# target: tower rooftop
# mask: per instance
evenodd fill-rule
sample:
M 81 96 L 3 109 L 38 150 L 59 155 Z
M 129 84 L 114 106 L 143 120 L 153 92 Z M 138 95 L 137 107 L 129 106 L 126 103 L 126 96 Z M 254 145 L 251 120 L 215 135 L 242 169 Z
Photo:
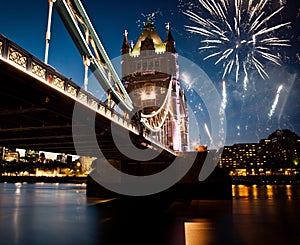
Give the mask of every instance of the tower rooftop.
M 166 47 L 165 43 L 163 43 L 161 39 L 157 33 L 152 22 L 149 21 L 145 23 L 142 33 L 139 38 L 132 51 L 133 52 L 131 52 L 133 56 L 138 56 L 140 53 L 142 47 L 142 43 L 148 38 L 148 39 L 153 41 L 155 52 L 160 53 L 162 53 L 166 51 Z

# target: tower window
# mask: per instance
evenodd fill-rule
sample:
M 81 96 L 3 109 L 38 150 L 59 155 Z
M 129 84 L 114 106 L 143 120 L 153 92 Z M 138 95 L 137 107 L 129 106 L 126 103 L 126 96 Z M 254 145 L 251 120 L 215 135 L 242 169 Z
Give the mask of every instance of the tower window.
M 145 60 L 143 63 L 143 71 L 147 70 L 147 62 Z
M 153 68 L 153 61 L 149 61 L 149 62 L 148 66 L 150 70 L 151 69 Z
M 137 62 L 137 71 L 141 70 L 141 62 Z

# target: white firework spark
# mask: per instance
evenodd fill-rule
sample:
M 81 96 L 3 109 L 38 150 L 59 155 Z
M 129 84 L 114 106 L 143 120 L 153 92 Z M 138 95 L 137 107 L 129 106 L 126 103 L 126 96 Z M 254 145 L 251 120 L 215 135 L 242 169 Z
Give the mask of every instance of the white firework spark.
M 271 119 L 274 113 L 278 103 L 280 95 L 281 90 L 283 89 L 283 85 L 280 85 L 277 90 L 275 98 L 269 113 L 268 115 L 269 119 Z
M 267 4 L 270 0 L 198 0 L 201 7 L 209 13 L 210 18 L 203 17 L 187 9 L 184 13 L 191 20 L 197 24 L 196 26 L 186 26 L 187 30 L 192 33 L 200 34 L 204 39 L 200 42 L 204 45 L 199 48 L 201 50 L 211 51 L 204 59 L 216 58 L 215 64 L 223 63 L 224 70 L 222 78 L 231 73 L 235 69 L 235 79 L 237 83 L 242 72 L 244 76 L 243 82 L 245 91 L 247 90 L 248 78 L 248 70 L 252 68 L 256 69 L 259 74 L 263 79 L 269 78 L 262 61 L 269 61 L 280 66 L 280 56 L 276 51 L 276 55 L 272 53 L 276 47 L 290 46 L 289 40 L 280 38 L 276 36 L 276 30 L 289 26 L 291 22 L 277 24 L 269 27 L 268 25 L 271 19 L 280 13 L 284 7 L 284 1 L 279 2 L 280 7 L 271 13 L 267 12 Z
M 279 4 L 282 6 L 286 4 L 286 0 L 279 0 Z

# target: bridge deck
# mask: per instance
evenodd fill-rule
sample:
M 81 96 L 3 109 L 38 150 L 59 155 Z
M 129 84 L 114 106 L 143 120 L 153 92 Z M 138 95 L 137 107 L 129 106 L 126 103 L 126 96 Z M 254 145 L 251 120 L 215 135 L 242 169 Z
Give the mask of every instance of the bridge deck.
M 99 144 L 102 152 L 110 158 L 121 159 L 125 157 L 118 151 L 113 142 L 110 132 L 110 128 L 111 122 L 115 123 L 120 130 L 120 137 L 124 134 L 130 133 L 135 141 L 139 143 L 139 133 L 137 128 L 96 98 L 87 92 L 80 89 L 80 87 L 60 74 L 54 69 L 36 58 L 23 49 L 1 35 L 0 36 L 0 80 L 1 84 L 0 97 L 0 146 L 10 146 L 18 148 L 33 149 L 44 151 L 60 152 L 70 154 L 78 154 L 75 149 L 73 140 L 72 129 L 72 121 L 73 111 L 75 103 L 79 103 L 83 109 L 83 117 L 96 116 L 95 123 L 95 130 Z M 89 135 L 82 135 L 81 147 L 84 151 L 84 155 L 92 154 L 99 146 L 92 143 L 89 139 Z M 150 144 L 156 148 L 164 148 L 163 157 L 173 157 L 174 153 L 158 143 L 154 141 Z M 83 127 L 86 125 L 78 125 L 78 127 Z

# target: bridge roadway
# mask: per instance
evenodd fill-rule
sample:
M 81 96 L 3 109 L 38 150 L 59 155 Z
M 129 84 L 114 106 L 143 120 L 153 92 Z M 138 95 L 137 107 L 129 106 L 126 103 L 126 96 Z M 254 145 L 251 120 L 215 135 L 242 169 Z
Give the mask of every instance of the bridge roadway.
M 112 139 L 110 128 L 112 123 L 116 124 L 121 138 L 129 134 L 137 146 L 142 147 L 149 147 L 155 151 L 163 149 L 162 153 L 156 160 L 160 158 L 166 159 L 172 159 L 175 153 L 152 139 L 149 135 L 144 135 L 147 140 L 141 140 L 138 127 L 132 124 L 112 109 L 89 93 L 83 90 L 77 85 L 59 73 L 52 67 L 44 63 L 5 37 L 0 34 L 0 81 L 1 85 L 0 94 L 0 146 L 14 147 L 19 148 L 79 155 L 87 155 L 92 156 L 95 149 L 99 147 L 105 156 L 109 159 L 128 159 L 123 154 L 119 152 Z M 81 135 L 80 148 L 83 152 L 76 152 L 74 145 L 72 131 L 72 116 L 75 103 L 79 103 L 83 109 L 83 113 L 82 117 L 93 117 L 96 112 L 95 123 L 95 129 L 91 129 L 91 133 L 95 132 L 99 145 L 93 144 L 90 140 L 90 135 Z M 87 126 L 81 123 L 76 126 L 81 127 Z M 122 146 L 126 148 L 126 144 Z

